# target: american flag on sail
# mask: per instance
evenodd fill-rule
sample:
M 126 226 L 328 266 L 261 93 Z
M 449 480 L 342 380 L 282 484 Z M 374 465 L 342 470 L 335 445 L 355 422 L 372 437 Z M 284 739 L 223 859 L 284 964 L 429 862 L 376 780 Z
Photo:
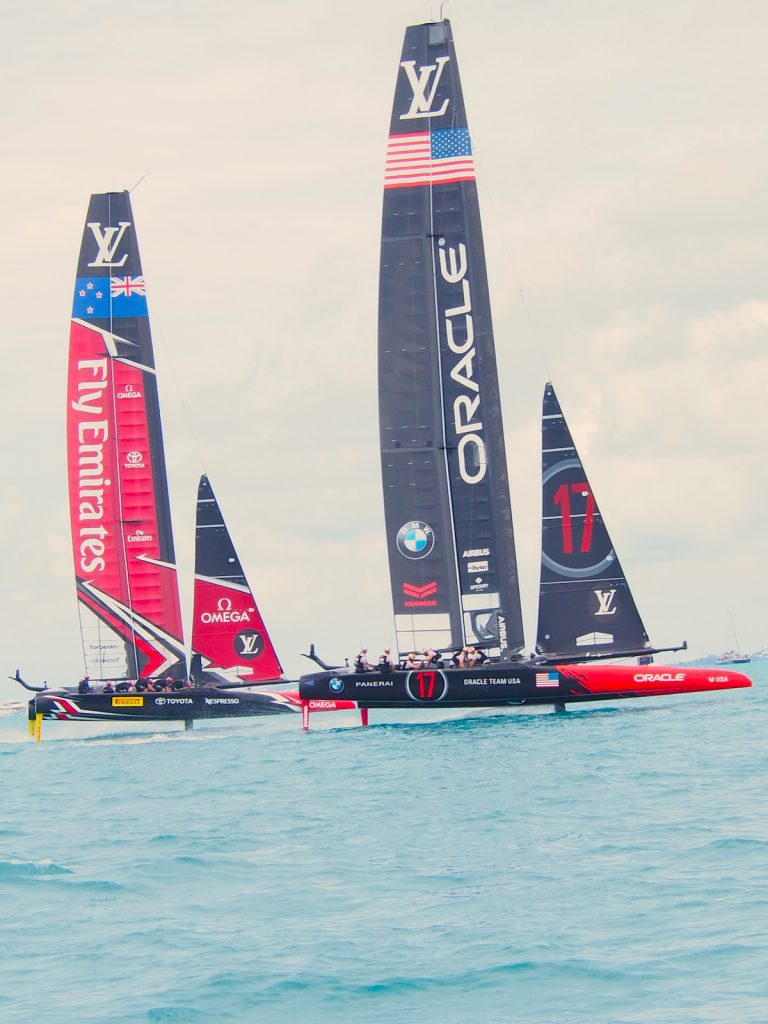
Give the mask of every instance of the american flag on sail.
M 475 176 L 470 137 L 467 128 L 453 128 L 431 131 L 393 135 L 389 137 L 385 170 L 385 188 L 392 188 L 453 182 L 465 180 L 474 180 Z

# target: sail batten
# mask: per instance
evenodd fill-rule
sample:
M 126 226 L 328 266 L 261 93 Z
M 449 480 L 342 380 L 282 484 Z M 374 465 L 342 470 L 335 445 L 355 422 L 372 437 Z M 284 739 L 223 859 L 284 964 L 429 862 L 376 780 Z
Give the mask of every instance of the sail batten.
M 125 193 L 92 195 L 83 235 L 74 292 L 70 336 L 67 405 L 67 447 L 71 530 L 85 668 L 92 680 L 162 674 L 183 677 L 186 667 L 156 377 L 144 282 L 129 195 Z
M 407 28 L 396 83 L 385 167 L 379 294 L 379 407 L 381 460 L 392 598 L 400 651 L 426 646 L 448 648 L 471 642 L 511 654 L 523 646 L 522 622 L 490 306 L 472 148 L 449 21 Z

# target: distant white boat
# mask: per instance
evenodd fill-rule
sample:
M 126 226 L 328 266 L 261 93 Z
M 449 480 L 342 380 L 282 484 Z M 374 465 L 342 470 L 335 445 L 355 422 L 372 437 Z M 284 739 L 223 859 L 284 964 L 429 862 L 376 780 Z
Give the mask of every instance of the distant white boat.
M 12 715 L 26 710 L 26 705 L 19 701 L 13 700 L 11 701 L 0 704 L 0 717 Z
M 722 653 L 716 660 L 716 664 L 743 664 L 750 663 L 751 659 L 751 656 L 745 653 L 735 650 L 731 650 Z

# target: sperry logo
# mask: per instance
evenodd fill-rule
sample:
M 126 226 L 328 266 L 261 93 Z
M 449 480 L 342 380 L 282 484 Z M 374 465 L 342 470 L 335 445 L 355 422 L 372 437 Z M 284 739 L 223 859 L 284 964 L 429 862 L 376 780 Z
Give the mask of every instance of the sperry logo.
M 400 119 L 414 119 L 424 117 L 442 116 L 445 112 L 450 101 L 447 97 L 439 110 L 432 111 L 431 108 L 444 66 L 449 60 L 449 56 L 437 57 L 435 65 L 420 66 L 418 76 L 415 70 L 415 61 L 405 61 L 400 63 L 407 76 L 413 93 L 411 105 L 407 113 L 400 115 Z
M 614 599 L 617 591 L 613 589 L 609 591 L 594 590 L 594 592 L 600 606 L 595 614 L 597 616 L 609 616 L 616 613 L 616 608 L 614 605 Z
M 100 223 L 90 222 L 87 225 L 91 230 L 99 248 L 95 260 L 87 265 L 91 267 L 121 267 L 125 264 L 128 254 L 123 255 L 122 260 L 115 261 L 116 250 L 126 230 L 130 226 L 130 222 L 120 222 L 118 227 L 111 226 L 102 231 Z

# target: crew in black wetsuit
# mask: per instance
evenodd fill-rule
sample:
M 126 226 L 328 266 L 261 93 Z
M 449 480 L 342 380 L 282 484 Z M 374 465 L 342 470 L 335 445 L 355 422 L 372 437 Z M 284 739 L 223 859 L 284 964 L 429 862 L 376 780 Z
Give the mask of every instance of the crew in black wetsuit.
M 78 684 L 78 694 L 87 694 L 92 692 L 92 689 L 90 685 L 89 676 L 85 675 Z
M 363 648 L 358 655 L 355 662 L 355 672 L 362 673 L 370 671 L 372 667 L 367 658 L 367 649 Z

